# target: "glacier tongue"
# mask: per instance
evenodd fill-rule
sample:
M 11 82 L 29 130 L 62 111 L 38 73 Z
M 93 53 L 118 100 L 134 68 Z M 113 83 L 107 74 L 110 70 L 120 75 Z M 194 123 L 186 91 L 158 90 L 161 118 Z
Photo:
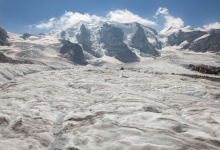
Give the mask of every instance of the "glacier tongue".
M 17 78 L 1 85 L 0 96 L 1 101 L 0 110 L 0 150 L 7 150 L 16 148 L 16 150 L 25 150 L 34 149 L 39 150 L 56 149 L 75 149 L 104 150 L 115 149 L 119 150 L 136 149 L 156 149 L 160 150 L 181 149 L 220 149 L 220 129 L 220 110 L 219 95 L 220 87 L 219 83 L 204 80 L 185 77 L 163 73 L 156 73 L 146 72 L 144 67 L 142 68 L 134 67 L 133 64 L 127 64 L 124 70 L 118 70 L 119 66 L 93 67 L 74 67 L 73 69 L 46 71 L 27 75 L 21 78 Z

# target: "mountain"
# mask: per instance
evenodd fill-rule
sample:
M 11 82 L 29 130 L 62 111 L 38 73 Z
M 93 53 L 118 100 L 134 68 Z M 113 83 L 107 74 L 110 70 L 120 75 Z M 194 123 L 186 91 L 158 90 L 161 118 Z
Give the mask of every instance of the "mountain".
M 160 55 L 158 50 L 162 48 L 162 43 L 159 38 L 157 31 L 151 28 L 142 25 L 138 23 L 128 23 L 106 22 L 87 23 L 87 22 L 82 21 L 65 30 L 52 30 L 47 33 L 43 34 L 33 35 L 26 33 L 22 36 L 17 34 L 9 33 L 9 38 L 6 32 L 3 32 L 5 39 L 8 38 L 12 44 L 12 46 L 6 50 L 6 54 L 13 56 L 16 56 L 16 59 L 31 59 L 44 61 L 45 63 L 50 60 L 52 61 L 61 57 L 66 58 L 68 60 L 81 65 L 86 64 L 84 58 L 91 59 L 101 58 L 105 56 L 114 58 L 124 63 L 138 62 L 142 57 L 159 57 Z M 62 41 L 70 41 L 68 42 L 79 44 L 83 51 L 82 56 L 78 57 L 77 61 L 73 60 L 73 56 L 70 56 L 70 53 L 64 57 L 60 55 L 62 55 L 61 48 L 63 45 Z M 20 49 L 20 51 L 16 51 L 13 49 Z M 83 58 L 80 63 L 79 58 Z M 51 49 L 48 52 L 47 49 Z M 50 57 L 52 53 L 53 57 Z
M 167 31 L 166 32 L 161 34 L 162 39 L 163 38 L 166 38 L 165 43 L 167 43 L 167 45 L 174 46 L 174 45 L 178 46 L 182 46 L 182 49 L 187 49 L 196 52 L 209 52 L 218 53 L 220 50 L 220 29 L 205 30 L 203 29 L 195 29 L 189 26 L 188 26 L 184 28 L 178 28 L 180 29 L 175 28 L 171 28 Z
M 195 40 L 190 42 L 182 48 L 187 49 L 188 49 L 192 50 L 196 52 L 212 52 L 216 53 L 220 52 L 220 30 L 218 29 L 219 30 L 215 30 L 208 34 L 207 32 L 204 36 L 202 36 L 199 38 Z
M 128 23 L 122 24 L 124 23 L 110 22 L 99 22 L 92 24 L 82 21 L 71 27 L 61 32 L 58 36 L 58 38 L 64 40 L 68 40 L 74 43 L 78 43 L 82 45 L 83 50 L 89 53 L 98 58 L 105 55 L 113 57 L 123 62 L 134 62 L 139 60 L 135 51 L 137 50 L 141 53 L 143 57 L 146 56 L 150 56 L 156 57 L 160 55 L 157 49 L 161 49 L 161 42 L 159 41 L 159 37 L 157 31 L 153 29 L 149 28 L 138 23 Z M 142 40 L 138 42 L 139 38 Z
M 33 35 L 26 33 L 23 36 L 8 32 L 2 29 L 0 31 L 2 45 L 11 45 L 11 46 L 3 49 L 5 55 L 17 59 L 29 59 L 49 64 L 54 64 L 58 62 L 63 65 L 68 65 L 72 63 L 83 65 L 89 63 L 93 65 L 96 64 L 102 64 L 106 62 L 104 59 L 109 57 L 117 60 L 123 63 L 129 63 L 141 61 L 150 58 L 157 58 L 161 56 L 161 49 L 170 46 L 179 46 L 183 49 L 190 50 L 196 52 L 209 52 L 218 53 L 220 49 L 219 41 L 220 35 L 219 30 L 213 30 L 209 31 L 202 29 L 195 29 L 189 26 L 182 28 L 171 28 L 162 34 L 153 29 L 136 22 L 132 23 L 121 23 L 109 21 L 103 23 L 103 21 L 92 23 L 81 21 L 71 27 L 64 30 L 52 30 L 47 33 L 35 35 Z
M 168 43 L 172 46 L 176 45 L 180 45 L 182 42 L 187 41 L 189 43 L 193 42 L 196 39 L 206 34 L 206 32 L 200 31 L 182 32 L 184 31 L 180 30 L 178 33 L 170 35 L 169 37 L 168 35 Z

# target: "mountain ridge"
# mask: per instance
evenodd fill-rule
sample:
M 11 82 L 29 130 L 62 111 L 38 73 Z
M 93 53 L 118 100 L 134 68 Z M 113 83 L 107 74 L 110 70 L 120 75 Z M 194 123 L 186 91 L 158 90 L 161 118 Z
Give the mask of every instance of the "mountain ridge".
M 32 52 L 33 53 L 40 56 L 34 57 L 37 58 L 50 56 L 52 55 L 56 57 L 56 60 L 59 57 L 62 45 L 61 41 L 65 40 L 74 43 L 79 44 L 83 51 L 91 55 L 85 58 L 100 58 L 104 56 L 108 56 L 113 57 L 124 63 L 136 62 L 140 61 L 144 57 L 150 57 L 155 58 L 160 57 L 161 49 L 167 46 L 180 46 L 182 50 L 187 49 L 196 52 L 208 52 L 219 53 L 220 49 L 219 40 L 218 41 L 220 34 L 219 30 L 211 30 L 195 29 L 189 26 L 182 28 L 171 28 L 164 33 L 158 32 L 153 29 L 136 22 L 132 23 L 121 23 L 108 21 L 106 22 L 90 23 L 82 21 L 65 30 L 56 30 L 54 29 L 46 33 L 42 34 L 32 35 L 27 33 L 22 36 L 16 34 L 4 32 L 5 41 L 8 43 L 12 43 L 12 45 L 9 49 L 15 48 L 20 50 L 24 48 L 21 47 L 25 47 L 26 51 L 21 51 L 22 55 L 16 55 L 16 59 L 19 59 L 20 56 L 24 57 L 23 56 L 30 52 L 27 56 L 32 56 Z M 51 52 L 44 51 L 49 48 Z M 7 52 L 7 54 L 12 55 L 11 53 Z M 86 56 L 82 56 L 83 59 Z M 31 49 L 29 48 L 31 45 Z

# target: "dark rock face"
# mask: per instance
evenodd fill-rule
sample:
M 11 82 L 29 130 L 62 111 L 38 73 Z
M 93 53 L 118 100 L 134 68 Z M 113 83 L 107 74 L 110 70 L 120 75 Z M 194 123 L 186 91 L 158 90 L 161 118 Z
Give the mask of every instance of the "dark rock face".
M 220 67 L 216 67 L 204 65 L 194 65 L 190 64 L 188 68 L 194 71 L 197 71 L 201 73 L 208 74 L 213 74 L 217 75 L 220 74 Z
M 99 58 L 100 56 L 99 54 L 95 53 L 92 49 L 92 43 L 90 39 L 90 31 L 87 29 L 86 28 L 84 24 L 82 24 L 80 28 L 81 33 L 77 35 L 76 34 L 77 41 L 78 39 L 79 44 L 82 44 L 82 47 L 84 51 L 86 51 L 94 56 Z
M 5 56 L 1 51 L 0 54 L 0 63 L 4 63 L 19 64 L 35 64 L 33 62 L 26 60 L 13 60 L 12 58 Z
M 159 53 L 151 43 L 149 43 L 147 38 L 144 32 L 144 30 L 141 26 L 140 24 L 136 23 L 136 24 L 138 28 L 132 40 L 132 45 L 133 43 L 132 47 L 139 49 L 141 53 L 141 56 L 146 56 L 146 54 L 150 55 L 151 56 L 159 56 Z M 158 32 L 154 31 L 152 32 L 156 32 L 156 33 Z M 151 30 L 153 30 L 152 28 Z
M 124 34 L 122 30 L 118 28 L 114 27 L 111 26 L 107 24 L 103 24 L 103 26 L 99 33 L 100 35 L 100 42 L 105 44 L 105 48 L 107 49 L 106 55 L 109 56 L 114 57 L 119 60 L 125 63 L 134 62 L 138 61 L 138 58 L 135 53 L 132 52 L 123 41 L 123 36 Z
M 25 40 L 31 36 L 31 34 L 25 33 L 21 36 L 24 40 Z
M 7 39 L 8 38 L 9 38 L 6 31 L 0 27 L 0 46 L 10 46 L 10 44 Z
M 63 42 L 62 40 L 63 47 L 62 45 L 60 53 L 64 55 L 64 57 L 68 59 L 69 60 L 81 65 L 86 65 L 88 64 L 86 60 L 85 61 L 85 56 L 84 56 L 82 48 L 81 49 L 80 45 L 69 42 L 71 41 L 64 40 Z
M 66 32 L 64 31 L 62 31 L 61 34 L 61 38 L 64 39 L 65 39 Z
M 220 29 L 215 29 L 210 32 L 212 34 L 217 33 L 215 34 L 220 34 Z
M 220 34 L 219 30 L 217 30 L 210 33 L 212 34 L 207 37 L 199 40 L 197 42 L 191 43 L 188 44 L 183 47 L 184 49 L 188 49 L 187 48 L 196 52 L 206 52 L 208 51 L 213 52 L 215 53 L 220 52 Z
M 181 30 L 176 34 L 172 34 L 172 35 L 168 37 L 168 42 L 171 46 L 178 45 L 179 45 L 186 40 L 187 41 L 190 43 L 194 41 L 196 39 L 204 35 L 205 33 L 206 35 L 206 32 L 200 31 L 184 32 L 182 32 Z

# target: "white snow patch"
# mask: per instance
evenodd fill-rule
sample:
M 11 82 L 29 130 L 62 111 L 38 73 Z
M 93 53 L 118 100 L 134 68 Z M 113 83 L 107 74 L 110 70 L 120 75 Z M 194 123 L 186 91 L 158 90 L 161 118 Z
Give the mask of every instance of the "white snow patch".
M 206 34 L 194 40 L 193 42 L 196 42 L 200 40 L 201 39 L 206 38 L 211 34 Z

